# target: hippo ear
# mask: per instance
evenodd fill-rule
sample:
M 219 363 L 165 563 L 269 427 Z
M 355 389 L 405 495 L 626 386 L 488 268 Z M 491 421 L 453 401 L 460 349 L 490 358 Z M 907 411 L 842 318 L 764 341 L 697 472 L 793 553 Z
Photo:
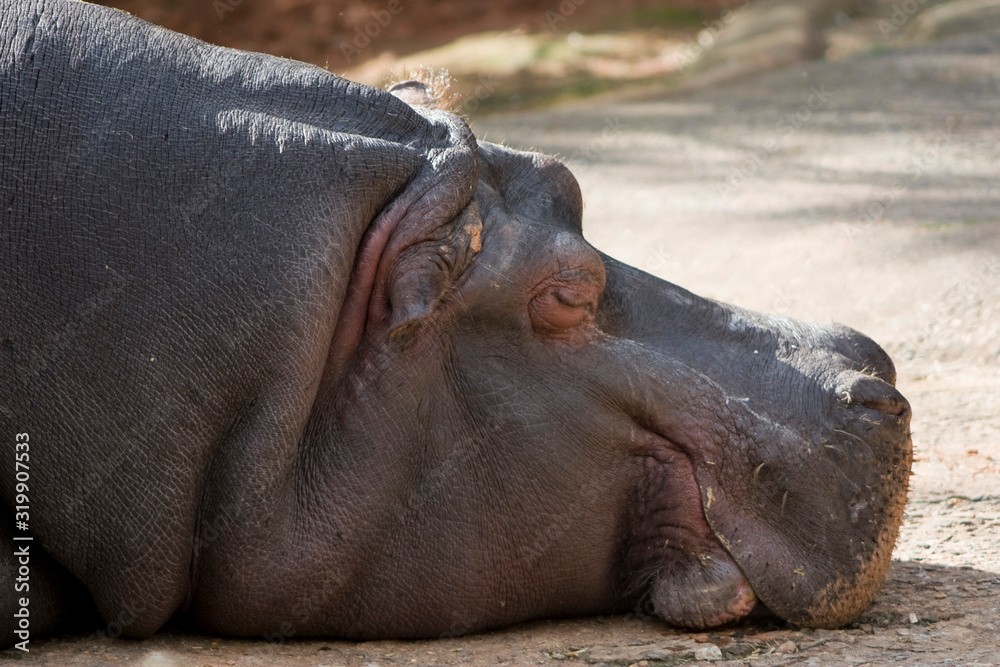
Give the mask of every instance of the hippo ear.
M 436 238 L 426 239 L 409 246 L 399 254 L 390 271 L 386 289 L 390 310 L 388 325 L 388 337 L 406 347 L 412 343 L 421 328 L 435 313 L 436 307 L 481 248 L 482 222 L 478 214 L 478 208 L 473 203 L 444 228 L 437 230 Z
M 437 97 L 429 86 L 421 81 L 411 80 L 393 84 L 386 90 L 411 106 L 418 106 L 432 108 L 436 108 L 438 105 Z

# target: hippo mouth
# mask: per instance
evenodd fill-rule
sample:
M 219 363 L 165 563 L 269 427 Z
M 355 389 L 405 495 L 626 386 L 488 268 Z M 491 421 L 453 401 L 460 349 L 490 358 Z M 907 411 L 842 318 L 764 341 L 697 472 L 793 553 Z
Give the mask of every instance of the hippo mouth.
M 650 593 L 650 599 L 657 614 L 671 624 L 698 629 L 721 625 L 743 618 L 758 606 L 759 600 L 749 580 L 729 553 L 722 548 L 700 554 L 698 572 L 691 572 L 689 568 L 667 569 L 668 576 L 659 576 Z
M 728 539 L 713 529 L 708 513 L 715 498 L 709 486 L 707 492 L 699 486 L 695 473 L 695 464 L 682 448 L 650 432 L 657 445 L 655 451 L 643 458 L 643 477 L 637 505 L 638 519 L 633 524 L 633 558 L 638 552 L 643 561 L 638 570 L 652 574 L 653 578 L 647 593 L 649 603 L 656 614 L 673 625 L 699 629 L 724 624 L 746 616 L 758 605 L 758 597 L 749 579 L 727 548 Z

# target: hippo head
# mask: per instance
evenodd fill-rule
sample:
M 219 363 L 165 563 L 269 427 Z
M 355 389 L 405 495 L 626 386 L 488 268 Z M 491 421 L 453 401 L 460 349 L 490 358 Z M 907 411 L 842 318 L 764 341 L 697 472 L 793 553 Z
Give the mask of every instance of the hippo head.
M 911 458 L 908 403 L 894 388 L 894 364 L 872 340 L 844 326 L 815 324 L 759 314 L 703 298 L 600 254 L 581 235 L 581 193 L 570 171 L 553 159 L 468 139 L 471 149 L 452 185 L 377 220 L 363 245 L 310 424 L 311 437 L 346 443 L 317 465 L 313 478 L 342 495 L 372 526 L 351 586 L 358 600 L 342 633 L 357 636 L 428 636 L 484 629 L 539 616 L 646 609 L 676 625 L 701 628 L 740 618 L 760 604 L 785 620 L 807 626 L 831 627 L 847 623 L 873 601 L 886 575 L 905 502 Z

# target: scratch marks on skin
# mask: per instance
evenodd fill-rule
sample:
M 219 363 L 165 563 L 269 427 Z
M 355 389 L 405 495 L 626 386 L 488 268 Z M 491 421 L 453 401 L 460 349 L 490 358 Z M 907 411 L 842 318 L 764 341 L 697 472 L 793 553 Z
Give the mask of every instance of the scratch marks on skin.
M 845 431 L 841 429 L 832 429 L 832 432 L 841 434 L 852 438 L 856 440 L 864 446 L 869 447 L 865 440 L 858 436 L 849 432 Z
M 869 503 L 866 501 L 858 498 L 849 504 L 849 520 L 852 525 L 857 525 L 859 518 L 861 512 L 866 509 Z
M 713 491 L 711 487 L 706 487 L 706 497 L 705 510 L 708 511 L 711 507 L 712 503 L 716 500 Z
M 766 415 L 756 411 L 751 406 L 751 398 L 732 395 L 717 381 L 705 372 L 679 360 L 668 356 L 659 350 L 652 349 L 644 345 L 618 339 L 614 341 L 612 349 L 624 357 L 633 359 L 642 366 L 649 366 L 647 355 L 666 364 L 670 368 L 676 369 L 675 378 L 683 378 L 685 389 L 690 390 L 692 386 L 697 386 L 704 394 L 721 399 L 728 409 L 733 403 L 738 404 L 735 410 L 741 410 L 758 423 L 771 427 L 780 432 L 791 433 L 788 428 Z M 654 385 L 663 386 L 662 378 L 650 375 Z M 641 350 L 641 357 L 628 348 L 635 345 L 636 350 Z M 648 386 L 648 382 L 642 382 L 643 386 Z
M 795 436 L 790 428 L 766 415 L 757 411 L 750 407 L 751 398 L 747 397 L 736 397 L 725 393 L 720 386 L 713 383 L 714 388 L 722 394 L 724 398 L 726 407 L 729 408 L 732 403 L 738 403 L 748 416 L 754 420 L 759 424 L 772 428 L 776 432 L 773 437 L 778 438 L 782 434 L 790 435 L 793 439 Z M 808 438 L 804 437 L 801 439 L 805 440 L 808 448 Z
M 737 313 L 734 312 L 729 314 L 726 325 L 727 330 L 734 333 L 744 333 L 760 327 L 754 323 Z
M 487 213 L 485 227 L 492 234 L 497 234 L 501 237 L 498 245 L 504 249 L 492 258 L 488 264 L 484 264 L 480 267 L 496 277 L 494 287 L 499 288 L 501 283 L 508 282 L 508 276 L 513 275 L 512 266 L 518 256 L 522 254 L 524 246 L 527 242 L 524 237 L 515 235 L 516 225 L 509 225 L 502 222 L 498 223 L 494 220 L 501 215 L 498 211 L 491 211 Z M 515 216 L 512 220 L 520 222 Z
M 324 142 L 329 145 L 333 145 L 333 134 L 308 124 L 277 117 L 267 113 L 233 109 L 221 111 L 216 114 L 215 121 L 217 129 L 223 135 L 232 133 L 246 135 L 253 146 L 273 144 L 282 154 L 288 146 Z M 342 146 L 344 151 L 351 150 L 354 146 L 350 144 Z

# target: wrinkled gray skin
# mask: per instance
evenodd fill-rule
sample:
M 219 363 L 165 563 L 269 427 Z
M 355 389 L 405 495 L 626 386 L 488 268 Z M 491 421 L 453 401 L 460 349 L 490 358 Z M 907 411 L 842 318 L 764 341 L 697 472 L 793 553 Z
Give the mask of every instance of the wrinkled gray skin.
M 886 574 L 905 499 L 910 459 L 907 402 L 892 388 L 893 364 L 871 340 L 851 330 L 765 316 L 701 298 L 603 255 L 582 240 L 580 191 L 568 170 L 552 159 L 476 141 L 461 118 L 422 106 L 432 94 L 413 83 L 388 94 L 292 61 L 216 48 L 102 7 L 56 0 L 0 0 L 0 166 L 0 440 L 3 444 L 2 529 L 8 546 L 16 501 L 13 470 L 16 433 L 30 435 L 30 608 L 32 638 L 79 621 L 142 637 L 179 613 L 208 632 L 249 636 L 427 637 L 476 631 L 537 617 L 646 608 L 673 623 L 699 628 L 744 616 L 759 602 L 781 617 L 804 625 L 833 626 L 847 622 L 873 601 Z M 0 637 L 11 643 L 17 567 L 10 546 L 0 550 Z M 84 615 L 89 600 L 101 620 Z

